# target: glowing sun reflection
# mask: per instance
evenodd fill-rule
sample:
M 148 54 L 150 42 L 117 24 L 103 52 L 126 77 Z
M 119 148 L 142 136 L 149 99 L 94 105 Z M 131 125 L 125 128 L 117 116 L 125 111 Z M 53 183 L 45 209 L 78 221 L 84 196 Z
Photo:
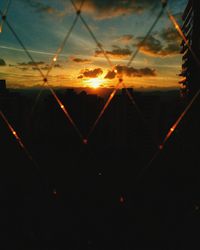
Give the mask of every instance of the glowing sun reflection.
M 100 78 L 93 78 L 85 80 L 85 82 L 89 88 L 90 87 L 96 89 L 100 87 L 104 82 L 104 80 Z

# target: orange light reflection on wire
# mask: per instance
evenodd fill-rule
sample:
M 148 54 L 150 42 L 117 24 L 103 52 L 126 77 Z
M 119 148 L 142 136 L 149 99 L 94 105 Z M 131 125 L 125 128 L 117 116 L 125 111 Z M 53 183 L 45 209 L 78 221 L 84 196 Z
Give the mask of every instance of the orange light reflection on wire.
M 186 38 L 182 31 L 182 30 L 174 17 L 168 10 L 167 13 L 170 19 L 174 26 L 181 36 L 186 43 L 188 43 Z
M 63 110 L 64 113 L 72 125 L 73 126 L 83 142 L 84 139 L 80 131 L 73 120 L 65 107 L 61 101 L 58 97 L 54 90 L 52 88 L 48 83 L 47 81 L 47 83 L 48 87 L 52 94 L 62 110 Z
M 198 91 L 192 99 L 188 105 L 171 128 L 169 130 L 163 142 L 159 147 L 159 149 L 163 149 L 163 148 L 165 144 L 174 132 L 179 124 L 183 118 L 187 113 L 199 95 L 200 94 L 200 90 L 198 90 Z M 193 51 L 188 41 L 181 28 L 172 14 L 171 14 L 168 9 L 167 13 L 171 21 L 178 32 L 184 41 L 188 48 L 191 52 L 198 65 L 199 66 L 200 66 L 200 62 L 196 55 Z
M 0 111 L 0 115 L 6 124 L 10 131 L 12 133 L 16 140 L 19 144 L 22 149 L 23 149 L 27 156 L 34 164 L 38 169 L 38 166 L 36 162 L 35 162 L 33 158 L 29 152 L 26 148 L 21 139 L 18 135 L 17 133 L 9 122 L 7 118 L 5 116 L 2 111 Z
M 88 138 L 91 134 L 95 128 L 101 118 L 108 106 L 115 95 L 120 86 L 122 82 L 122 79 L 119 79 L 118 83 L 115 88 L 110 95 L 108 99 L 100 113 L 98 117 L 94 123 L 90 131 L 89 132 L 87 139 L 88 141 Z
M 200 62 L 193 50 L 190 45 L 189 42 L 183 32 L 180 26 L 174 17 L 169 11 L 168 9 L 167 12 L 169 18 L 178 32 L 179 34 L 182 38 L 190 51 L 197 64 L 200 66 Z

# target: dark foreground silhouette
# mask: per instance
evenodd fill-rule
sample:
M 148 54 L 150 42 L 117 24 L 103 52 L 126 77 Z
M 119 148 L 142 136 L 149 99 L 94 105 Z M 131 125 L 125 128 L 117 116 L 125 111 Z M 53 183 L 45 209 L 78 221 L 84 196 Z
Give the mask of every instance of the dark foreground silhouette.
M 199 194 L 199 141 L 199 134 L 198 103 L 196 103 L 181 125 L 148 169 L 142 172 L 157 149 L 157 146 L 183 107 L 178 97 L 168 94 L 167 98 L 161 98 L 156 94 L 145 95 L 137 93 L 132 93 L 145 118 L 146 125 L 122 90 L 114 99 L 91 136 L 87 145 L 83 144 L 71 125 L 60 110 L 55 101 L 50 95 L 44 95 L 32 114 L 30 111 L 33 105 L 33 98 L 24 95 L 5 93 L 1 97 L 1 107 L 23 139 L 27 147 L 38 164 L 39 170 L 34 165 L 27 157 L 8 130 L 4 122 L 0 120 L 0 154 L 1 178 L 0 182 L 1 212 L 1 249 L 134 249 L 138 250 L 161 249 L 197 249 L 199 244 L 200 201 Z M 77 94 L 71 90 L 58 94 L 85 136 L 93 123 L 104 103 L 103 99 L 93 95 L 88 95 L 84 92 Z

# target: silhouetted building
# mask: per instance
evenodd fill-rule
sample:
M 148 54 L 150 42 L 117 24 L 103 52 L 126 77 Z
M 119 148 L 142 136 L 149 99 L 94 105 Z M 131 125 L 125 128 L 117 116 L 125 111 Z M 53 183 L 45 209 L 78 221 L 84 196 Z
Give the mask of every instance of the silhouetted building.
M 185 10 L 182 17 L 183 21 L 183 23 L 182 30 L 191 48 L 196 56 L 200 59 L 200 1 L 198 0 L 189 0 Z M 183 55 L 183 60 L 182 71 L 180 75 L 184 78 L 179 82 L 182 84 L 182 90 L 184 95 L 189 93 L 190 97 L 191 96 L 199 89 L 199 85 L 198 80 L 200 77 L 198 66 L 199 68 L 199 66 L 193 56 L 185 41 L 183 40 L 181 44 L 182 47 L 181 52 Z
M 27 121 L 26 122 L 29 112 L 30 114 L 30 101 L 24 96 L 23 96 L 19 93 L 9 90 L 6 85 L 6 80 L 0 80 L 0 109 L 6 116 L 14 127 L 19 130 L 25 132 L 25 129 Z
M 159 96 L 155 95 L 146 95 L 142 93 L 135 92 L 132 88 L 128 89 L 130 96 L 132 96 L 134 101 L 135 101 L 135 105 L 131 102 L 129 98 L 125 89 L 123 89 L 114 97 L 107 110 L 102 118 L 102 123 L 104 123 L 104 127 L 100 128 L 103 132 L 104 138 L 104 145 L 107 145 L 108 148 L 126 152 L 127 151 L 134 155 L 134 158 L 138 157 L 140 158 L 141 154 L 149 157 L 149 154 L 152 155 L 152 150 L 155 150 L 154 146 L 157 141 L 158 143 L 158 131 L 160 108 L 160 101 Z
M 6 82 L 6 80 L 0 79 L 0 94 L 4 94 L 7 93 Z

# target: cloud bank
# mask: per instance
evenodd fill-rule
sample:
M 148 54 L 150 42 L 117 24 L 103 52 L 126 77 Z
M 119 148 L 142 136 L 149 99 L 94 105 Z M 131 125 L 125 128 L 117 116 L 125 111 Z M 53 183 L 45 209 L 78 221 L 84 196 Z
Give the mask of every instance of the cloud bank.
M 154 77 L 156 76 L 156 72 L 155 69 L 151 69 L 147 67 L 143 68 L 137 69 L 133 67 L 130 67 L 118 65 L 115 68 L 115 70 L 109 71 L 108 72 L 104 78 L 107 79 L 113 79 L 117 76 L 116 69 L 119 74 L 124 74 L 129 77 L 145 77 L 150 76 Z

